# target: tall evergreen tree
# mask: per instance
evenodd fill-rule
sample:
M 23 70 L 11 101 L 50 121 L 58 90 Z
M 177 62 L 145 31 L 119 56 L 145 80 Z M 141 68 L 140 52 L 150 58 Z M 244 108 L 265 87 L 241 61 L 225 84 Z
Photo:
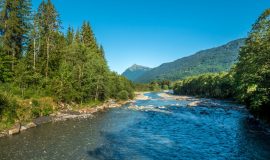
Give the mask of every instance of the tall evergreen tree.
M 84 22 L 82 26 L 81 33 L 82 37 L 82 41 L 85 46 L 93 50 L 96 50 L 97 51 L 98 46 L 96 42 L 96 40 L 94 34 L 92 30 L 89 22 Z
M 47 80 L 50 70 L 51 54 L 52 48 L 56 47 L 54 42 L 56 39 L 57 34 L 59 34 L 60 22 L 59 15 L 51 1 L 52 0 L 47 0 L 47 2 L 46 2 L 43 0 L 38 9 L 37 16 L 39 28 L 41 34 L 40 34 L 42 38 L 42 47 L 44 47 L 40 50 L 42 51 L 41 55 L 45 63 L 43 66 L 43 71 L 45 75 L 45 76 Z
M 66 36 L 66 39 L 67 45 L 71 45 L 74 41 L 74 37 L 75 37 L 74 33 L 74 29 L 73 28 L 69 26 L 68 29 Z
M 4 73 L 2 74 L 8 75 L 12 75 L 12 72 L 14 72 L 14 68 L 18 59 L 20 59 L 23 55 L 25 46 L 28 41 L 28 36 L 29 30 L 31 26 L 31 5 L 30 0 L 1 0 L 0 3 L 1 7 L 0 14 L 0 29 L 2 53 L 2 59 L 4 59 L 5 68 L 5 72 L 10 72 L 8 73 Z
M 105 53 L 104 49 L 102 45 L 100 45 L 99 50 L 99 52 L 102 58 L 105 59 Z
M 81 37 L 80 29 L 77 29 L 75 35 L 75 37 L 74 41 L 79 44 L 82 42 Z

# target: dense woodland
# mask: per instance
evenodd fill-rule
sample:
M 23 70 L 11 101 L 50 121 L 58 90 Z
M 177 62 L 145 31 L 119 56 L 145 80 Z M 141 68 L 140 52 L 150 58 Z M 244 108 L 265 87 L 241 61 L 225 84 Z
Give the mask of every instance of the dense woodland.
M 261 15 L 253 26 L 252 30 L 249 34 L 248 38 L 246 39 L 245 44 L 241 49 L 238 63 L 231 69 L 229 73 L 211 74 L 207 74 L 188 78 L 177 83 L 174 88 L 175 93 L 179 94 L 196 95 L 204 97 L 227 98 L 233 98 L 244 104 L 246 104 L 252 113 L 253 113 L 257 116 L 266 118 L 270 120 L 270 58 L 270 8 Z
M 39 6 L 37 10 L 33 12 L 31 6 L 31 0 L 0 0 L 0 69 L 0 120 L 2 124 L 1 128 L 9 125 L 19 120 L 32 118 L 38 116 L 47 115 L 53 112 L 54 108 L 48 104 L 49 99 L 58 103 L 70 103 L 85 104 L 95 102 L 101 102 L 110 98 L 127 100 L 126 99 L 133 98 L 133 87 L 131 82 L 116 73 L 110 71 L 105 58 L 105 54 L 102 46 L 98 44 L 90 25 L 87 21 L 83 22 L 82 27 L 75 30 L 71 27 L 67 28 L 67 33 L 63 33 L 60 17 L 55 7 L 50 0 L 44 0 Z M 27 105 L 22 106 L 27 98 L 31 102 Z M 29 112 L 28 118 L 19 115 Z M 43 99 L 47 96 L 47 100 Z
M 173 87 L 173 83 L 171 81 L 167 80 L 162 80 L 164 81 L 154 81 L 150 83 L 136 83 L 134 84 L 136 91 L 151 91 L 156 92 L 164 90 L 171 90 Z

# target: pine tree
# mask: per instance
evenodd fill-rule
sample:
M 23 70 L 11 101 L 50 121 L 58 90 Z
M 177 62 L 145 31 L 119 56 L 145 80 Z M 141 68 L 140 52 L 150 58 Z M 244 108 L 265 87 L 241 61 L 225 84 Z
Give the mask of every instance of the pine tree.
M 98 47 L 98 45 L 97 45 L 95 37 L 92 30 L 89 22 L 84 22 L 82 26 L 81 33 L 82 37 L 82 41 L 85 46 L 93 50 L 97 51 Z
M 81 36 L 80 29 L 77 29 L 75 35 L 75 39 L 74 39 L 77 44 L 81 44 L 82 40 L 81 41 Z
M 66 36 L 66 39 L 67 45 L 71 45 L 74 41 L 74 37 L 75 37 L 74 33 L 74 29 L 73 28 L 69 26 L 68 29 Z
M 99 50 L 100 55 L 105 61 L 105 53 L 104 49 L 102 45 L 100 45 Z
M 0 18 L 0 31 L 1 37 L 2 55 L 2 59 L 4 59 L 5 67 L 5 72 L 10 72 L 8 73 L 2 73 L 10 76 L 13 74 L 16 63 L 20 58 L 22 58 L 25 47 L 28 41 L 28 36 L 29 30 L 31 26 L 31 5 L 30 0 L 1 0 L 0 3 L 1 7 Z
M 43 65 L 43 68 L 46 79 L 48 78 L 50 70 L 50 61 L 52 48 L 54 47 L 55 43 L 54 44 L 55 39 L 55 35 L 60 33 L 59 32 L 60 24 L 59 15 L 51 1 L 52 0 L 49 0 L 46 2 L 43 0 L 38 9 L 37 16 L 38 21 L 39 29 L 41 33 L 40 36 L 44 38 L 42 38 L 43 43 L 42 54 L 43 58 L 45 61 L 45 65 Z

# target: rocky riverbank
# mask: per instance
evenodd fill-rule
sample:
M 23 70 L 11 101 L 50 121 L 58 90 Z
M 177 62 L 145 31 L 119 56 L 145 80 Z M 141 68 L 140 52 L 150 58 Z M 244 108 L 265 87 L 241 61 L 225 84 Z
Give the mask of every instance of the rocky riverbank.
M 33 128 L 46 123 L 64 121 L 71 119 L 82 119 L 89 118 L 93 117 L 93 114 L 97 112 L 104 111 L 107 109 L 120 107 L 125 104 L 132 102 L 134 102 L 130 100 L 126 101 L 120 101 L 110 100 L 100 105 L 99 105 L 95 107 L 87 107 L 80 109 L 72 109 L 72 107 L 68 105 L 64 108 L 67 108 L 52 114 L 49 116 L 39 117 L 28 123 L 17 123 L 11 128 L 7 130 L 0 132 L 0 138 L 12 135 L 17 134 L 31 128 Z M 65 104 L 60 104 L 63 105 Z
M 175 95 L 171 94 L 173 93 L 167 92 L 163 92 L 158 94 L 162 99 L 169 100 L 177 100 L 182 101 L 180 100 L 190 101 L 187 106 L 190 107 L 194 107 L 198 106 L 205 107 L 224 107 L 224 104 L 221 105 L 218 101 L 220 101 L 219 100 L 203 98 L 198 98 L 189 96 Z M 241 109 L 246 107 L 238 104 L 236 105 L 231 101 L 222 100 L 224 101 L 222 102 L 228 102 L 226 106 L 228 110 L 228 108 Z
M 159 96 L 163 99 L 172 100 L 184 100 L 193 101 L 198 99 L 193 97 L 187 96 L 182 96 L 174 95 L 168 92 L 161 92 L 163 93 L 159 93 L 158 96 Z
M 146 94 L 151 92 L 135 92 L 135 99 L 138 100 L 149 100 L 150 98 L 144 94 Z

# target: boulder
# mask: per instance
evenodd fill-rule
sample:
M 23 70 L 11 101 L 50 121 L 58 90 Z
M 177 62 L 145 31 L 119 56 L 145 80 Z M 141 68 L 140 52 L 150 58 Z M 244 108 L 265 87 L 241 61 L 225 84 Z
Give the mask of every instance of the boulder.
M 189 107 L 193 107 L 198 106 L 202 103 L 199 101 L 194 101 L 192 102 L 187 105 Z
M 26 129 L 33 128 L 37 126 L 35 123 L 31 122 L 25 125 Z
M 28 129 L 24 126 L 21 126 L 20 131 L 21 132 L 26 130 Z
M 7 136 L 7 133 L 5 132 L 0 132 L 0 138 L 3 137 Z
M 15 124 L 8 132 L 9 136 L 10 135 L 18 134 L 20 131 L 21 126 L 18 122 L 18 124 Z

